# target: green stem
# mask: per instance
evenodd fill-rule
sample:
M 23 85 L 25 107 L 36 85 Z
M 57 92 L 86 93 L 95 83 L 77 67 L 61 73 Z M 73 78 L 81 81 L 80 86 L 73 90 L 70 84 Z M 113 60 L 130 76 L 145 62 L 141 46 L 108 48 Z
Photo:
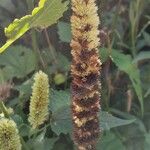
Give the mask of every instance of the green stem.
M 54 63 L 57 65 L 58 64 L 57 59 L 57 58 L 54 53 L 52 49 L 52 45 L 50 40 L 49 37 L 47 30 L 45 29 L 44 31 L 48 45 L 49 49 L 51 54 L 54 59 Z
M 3 113 L 6 118 L 10 118 L 9 113 L 8 114 L 7 109 L 2 101 L 0 101 L 0 109 Z
M 20 139 L 24 150 L 30 150 L 26 144 L 23 138 L 23 137 L 20 136 Z
M 40 60 L 41 63 L 44 70 L 45 70 L 46 66 L 46 65 L 40 53 L 40 52 L 37 41 L 36 35 L 36 31 L 33 29 L 32 28 L 31 32 L 32 46 L 35 53 L 37 59 Z

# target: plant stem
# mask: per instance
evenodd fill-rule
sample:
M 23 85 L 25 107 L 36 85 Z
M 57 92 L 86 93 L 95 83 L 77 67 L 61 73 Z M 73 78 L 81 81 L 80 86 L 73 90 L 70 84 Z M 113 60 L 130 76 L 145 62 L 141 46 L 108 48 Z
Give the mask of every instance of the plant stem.
M 36 32 L 34 29 L 32 29 L 31 34 L 32 42 L 32 46 L 36 56 L 38 59 L 38 61 L 39 59 L 41 63 L 43 68 L 44 68 L 45 71 L 46 65 L 40 53 L 40 51 L 37 43 Z
M 53 51 L 52 50 L 52 45 L 49 38 L 48 33 L 46 29 L 44 29 L 44 31 L 46 38 L 49 48 L 51 54 L 54 59 L 55 64 L 58 64 L 57 59 Z
M 46 66 L 44 61 L 41 55 L 40 54 L 40 50 L 39 50 L 36 36 L 36 32 L 33 28 L 31 31 L 31 35 L 32 45 L 34 51 L 37 59 L 40 60 L 41 63 L 43 68 L 44 68 L 45 71 Z M 30 14 L 33 9 L 34 7 L 34 0 L 26 0 L 28 7 L 28 11 Z
M 23 137 L 20 136 L 20 138 L 22 145 L 25 150 L 30 150 L 26 144 L 23 138 Z
M 0 110 L 5 114 L 3 115 L 7 118 L 11 118 L 10 117 L 4 104 L 1 100 L 0 103 Z

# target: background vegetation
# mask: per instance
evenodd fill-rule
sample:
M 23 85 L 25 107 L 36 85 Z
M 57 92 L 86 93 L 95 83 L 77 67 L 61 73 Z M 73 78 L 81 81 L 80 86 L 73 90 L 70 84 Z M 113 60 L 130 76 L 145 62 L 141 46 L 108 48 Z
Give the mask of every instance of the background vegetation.
M 70 22 L 71 9 L 70 4 L 64 3 L 62 4 L 60 0 L 46 0 L 46 4 L 43 9 L 40 9 L 25 18 L 15 22 L 6 29 L 4 34 L 4 28 L 8 26 L 15 18 L 19 18 L 31 13 L 34 8 L 38 6 L 38 0 L 0 0 L 0 43 L 1 47 L 8 39 L 6 46 L 11 45 L 8 49 L 0 55 L 0 97 L 8 107 L 12 107 L 14 112 L 11 116 L 17 124 L 22 139 L 23 149 L 28 150 L 73 150 L 74 146 L 71 137 L 71 133 L 72 129 L 70 113 L 70 84 L 71 80 L 70 73 L 71 56 L 69 43 L 71 39 Z M 100 124 L 103 132 L 96 149 L 111 150 L 148 150 L 150 146 L 150 56 L 150 8 L 150 0 L 96 0 L 99 7 L 99 15 L 101 20 L 100 33 L 101 45 L 100 52 L 100 56 L 103 63 L 101 72 L 102 90 L 101 92 L 102 96 L 101 100 L 102 110 L 100 113 Z M 38 70 L 42 70 L 49 75 L 51 89 L 49 110 L 51 114 L 48 121 L 38 130 L 32 131 L 27 119 L 29 112 L 29 103 L 33 81 L 33 76 Z M 12 45 L 9 44 L 15 41 Z M 60 10 L 56 11 L 58 7 Z M 24 34 L 20 39 L 19 37 Z

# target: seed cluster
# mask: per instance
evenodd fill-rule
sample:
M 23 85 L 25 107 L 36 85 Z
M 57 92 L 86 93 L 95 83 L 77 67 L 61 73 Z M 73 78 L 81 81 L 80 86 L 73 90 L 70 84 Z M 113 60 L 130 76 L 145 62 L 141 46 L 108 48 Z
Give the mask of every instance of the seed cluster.
M 72 9 L 73 13 L 71 19 L 72 39 L 71 43 L 73 60 L 72 61 L 71 72 L 73 80 L 72 81 L 72 109 L 73 121 L 74 131 L 73 135 L 74 141 L 77 146 L 79 150 L 89 150 L 94 149 L 100 132 L 98 116 L 98 112 L 100 109 L 100 80 L 99 82 L 100 74 L 100 70 L 101 64 L 98 53 L 98 47 L 100 44 L 98 36 L 99 32 L 98 27 L 100 23 L 99 18 L 97 14 L 97 8 L 95 0 L 72 0 Z

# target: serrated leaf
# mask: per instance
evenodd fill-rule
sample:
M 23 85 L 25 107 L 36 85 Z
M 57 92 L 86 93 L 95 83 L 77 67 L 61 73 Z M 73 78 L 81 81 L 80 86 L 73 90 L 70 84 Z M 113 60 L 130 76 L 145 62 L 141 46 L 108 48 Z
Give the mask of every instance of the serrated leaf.
M 69 133 L 71 134 L 72 130 L 72 126 L 71 111 L 71 105 L 70 107 L 71 101 L 69 92 L 63 91 L 53 91 L 51 94 L 50 104 L 50 108 L 52 112 L 51 125 L 53 131 L 58 135 L 59 135 L 62 133 L 66 134 Z M 100 116 L 100 125 L 103 131 L 104 130 L 108 130 L 114 127 L 125 125 L 129 124 L 135 121 L 135 119 L 128 120 L 122 119 L 112 116 L 112 115 L 102 111 L 99 116 Z
M 7 79 L 12 79 L 10 78 L 16 77 L 20 78 L 24 77 L 36 69 L 37 63 L 36 57 L 35 56 L 32 50 L 28 48 L 21 46 L 13 46 L 15 47 L 10 47 L 7 52 L 4 53 L 0 55 L 0 65 L 4 66 L 2 67 L 4 68 L 0 71 L 3 71 L 4 75 L 8 76 Z
M 5 33 L 8 39 L 6 43 L 0 49 L 0 53 L 1 53 L 7 48 L 16 40 L 19 38 L 26 32 L 30 29 L 36 27 L 45 28 L 57 22 L 57 21 L 61 16 L 62 18 L 63 12 L 67 10 L 68 1 L 62 3 L 62 0 L 40 0 L 39 3 L 38 7 L 37 7 L 33 10 L 31 15 L 27 15 L 25 16 L 20 19 L 15 19 L 13 23 L 12 23 L 6 28 L 5 29 Z

